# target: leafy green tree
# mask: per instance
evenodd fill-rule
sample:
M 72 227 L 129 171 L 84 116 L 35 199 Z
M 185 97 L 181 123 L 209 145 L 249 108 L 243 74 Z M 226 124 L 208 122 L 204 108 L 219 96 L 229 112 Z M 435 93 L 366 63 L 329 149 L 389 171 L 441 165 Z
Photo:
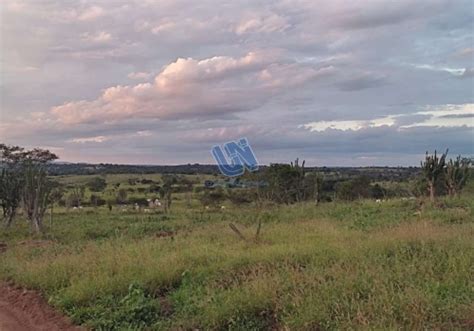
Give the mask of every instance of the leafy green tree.
M 36 148 L 32 150 L 25 150 L 24 148 L 17 146 L 11 146 L 1 143 L 0 144 L 0 163 L 9 165 L 14 164 L 20 164 L 26 161 L 32 161 L 33 163 L 37 163 L 44 164 L 51 161 L 55 160 L 58 158 L 56 154 L 52 153 L 48 150 Z
M 5 220 L 5 225 L 8 226 L 12 223 L 22 198 L 25 199 L 25 191 L 33 188 L 26 184 L 31 184 L 31 180 L 35 180 L 31 176 L 40 175 L 39 181 L 43 180 L 41 172 L 32 169 L 41 168 L 44 172 L 43 165 L 58 158 L 55 154 L 47 150 L 36 148 L 32 150 L 27 150 L 18 146 L 10 146 L 0 142 L 0 164 L 2 171 L 0 182 L 0 200 Z M 36 194 L 42 194 L 40 191 Z M 39 205 L 39 210 L 42 208 Z M 49 203 L 47 200 L 45 203 Z
M 300 195 L 299 191 L 300 187 L 299 186 L 300 182 L 301 170 L 292 165 L 286 164 L 271 164 L 267 170 L 264 177 L 268 183 L 268 198 L 276 202 L 289 204 L 298 201 Z
M 450 196 L 453 196 L 459 194 L 465 185 L 469 178 L 470 170 L 471 160 L 464 158 L 462 158 L 460 154 L 455 160 L 450 159 L 445 169 L 445 182 L 447 191 Z
M 439 180 L 444 174 L 446 162 L 446 157 L 448 153 L 448 150 L 443 154 L 439 158 L 435 149 L 434 155 L 430 155 L 426 151 L 425 161 L 421 161 L 421 166 L 423 173 L 423 175 L 427 182 L 428 190 L 431 202 L 435 201 L 436 191 L 436 185 Z

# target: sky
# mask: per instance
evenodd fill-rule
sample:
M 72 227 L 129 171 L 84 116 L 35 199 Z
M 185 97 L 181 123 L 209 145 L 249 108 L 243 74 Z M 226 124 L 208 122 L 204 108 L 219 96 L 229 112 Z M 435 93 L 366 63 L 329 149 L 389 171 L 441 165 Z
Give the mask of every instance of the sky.
M 237 1 L 220 0 L 54 1 L 39 0 L 23 1 L 3 0 L 1 4 L 0 77 L 0 142 L 22 146 L 47 148 L 59 155 L 62 161 L 100 163 L 161 164 L 212 163 L 211 147 L 247 136 L 260 163 L 289 162 L 298 157 L 313 166 L 401 166 L 418 165 L 425 152 L 449 148 L 451 155 L 474 155 L 474 3 L 468 0 L 326 1 L 305 0 Z

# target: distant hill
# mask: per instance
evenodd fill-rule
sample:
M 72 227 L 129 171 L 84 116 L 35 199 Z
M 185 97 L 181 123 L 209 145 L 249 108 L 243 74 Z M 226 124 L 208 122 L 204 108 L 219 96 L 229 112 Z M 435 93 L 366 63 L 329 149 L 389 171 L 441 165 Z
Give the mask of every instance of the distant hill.
M 48 165 L 48 171 L 50 175 L 83 175 L 106 174 L 150 174 L 154 173 L 177 174 L 209 174 L 211 175 L 220 173 L 217 165 L 203 164 L 163 165 L 144 165 L 100 164 L 53 162 Z M 316 171 L 324 173 L 326 178 L 330 180 L 332 178 L 339 180 L 359 176 L 365 176 L 373 180 L 393 180 L 397 181 L 413 177 L 419 174 L 420 169 L 416 167 L 307 167 L 306 171 Z M 268 166 L 261 166 L 262 170 Z
M 125 173 L 140 174 L 163 173 L 186 174 L 215 174 L 219 173 L 218 167 L 215 165 L 187 164 L 183 165 L 132 165 L 110 164 L 96 164 L 78 163 L 56 162 L 48 164 L 48 171 L 50 175 L 80 175 L 103 174 L 120 174 Z

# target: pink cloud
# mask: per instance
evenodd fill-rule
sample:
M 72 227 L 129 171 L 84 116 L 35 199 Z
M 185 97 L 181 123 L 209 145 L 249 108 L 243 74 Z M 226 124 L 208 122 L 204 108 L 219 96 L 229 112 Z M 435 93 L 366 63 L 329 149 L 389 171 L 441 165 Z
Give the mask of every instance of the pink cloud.
M 105 13 L 104 9 L 98 6 L 93 6 L 86 8 L 82 13 L 81 11 L 80 15 L 76 18 L 81 21 L 85 21 L 94 20 L 104 15 Z
M 164 67 L 151 83 L 145 83 L 132 86 L 118 86 L 107 88 L 100 97 L 92 101 L 81 100 L 69 102 L 51 109 L 51 114 L 63 124 L 73 124 L 103 122 L 103 123 L 119 121 L 131 118 L 147 118 L 168 119 L 187 118 L 202 115 L 224 115 L 259 107 L 274 94 L 303 83 L 331 71 L 331 68 L 313 69 L 295 63 L 291 64 L 279 63 L 276 57 L 262 52 L 251 52 L 240 58 L 218 56 L 201 60 L 180 58 Z
M 284 17 L 272 13 L 268 15 L 254 15 L 248 18 L 243 20 L 239 23 L 235 29 L 235 33 L 238 35 L 243 35 L 249 33 L 267 33 L 280 32 L 285 30 L 291 26 Z

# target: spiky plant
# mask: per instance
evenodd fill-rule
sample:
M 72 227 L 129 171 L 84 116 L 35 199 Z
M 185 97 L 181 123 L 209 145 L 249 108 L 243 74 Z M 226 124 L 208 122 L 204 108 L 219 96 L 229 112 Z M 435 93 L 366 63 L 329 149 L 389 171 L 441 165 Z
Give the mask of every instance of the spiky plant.
M 431 202 L 435 201 L 436 191 L 436 183 L 444 173 L 445 169 L 446 161 L 446 157 L 448 153 L 448 150 L 439 157 L 438 157 L 436 149 L 433 156 L 426 152 L 425 161 L 421 161 L 421 166 L 423 173 L 424 177 L 428 184 L 428 190 Z
M 471 160 L 464 158 L 462 158 L 460 154 L 455 160 L 451 159 L 449 161 L 447 164 L 445 174 L 445 182 L 448 193 L 450 196 L 454 196 L 458 194 L 462 190 L 466 183 L 469 177 L 470 171 Z
M 292 161 L 290 164 L 293 169 L 296 170 L 296 175 L 297 173 L 295 185 L 296 185 L 296 197 L 297 201 L 301 201 L 304 200 L 305 196 L 304 184 L 304 180 L 306 173 L 305 164 L 305 159 L 300 166 L 299 162 L 299 158 L 297 158 L 294 163 Z

